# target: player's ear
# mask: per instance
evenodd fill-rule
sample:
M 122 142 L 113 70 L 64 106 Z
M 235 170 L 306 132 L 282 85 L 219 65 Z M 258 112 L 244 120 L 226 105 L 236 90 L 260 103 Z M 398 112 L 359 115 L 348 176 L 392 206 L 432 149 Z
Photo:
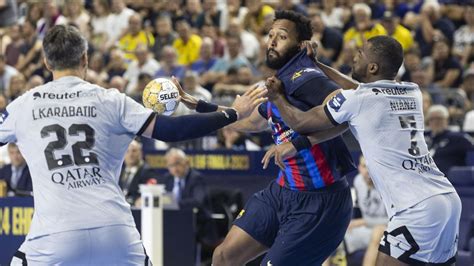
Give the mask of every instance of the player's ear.
M 82 56 L 81 59 L 81 65 L 86 67 L 87 69 L 88 63 L 88 56 L 86 51 Z
M 377 63 L 369 63 L 368 68 L 369 73 L 370 73 L 374 75 L 378 72 L 379 67 Z
M 43 56 L 43 60 L 46 67 L 50 72 L 53 72 L 53 70 L 51 66 L 49 64 L 45 56 Z

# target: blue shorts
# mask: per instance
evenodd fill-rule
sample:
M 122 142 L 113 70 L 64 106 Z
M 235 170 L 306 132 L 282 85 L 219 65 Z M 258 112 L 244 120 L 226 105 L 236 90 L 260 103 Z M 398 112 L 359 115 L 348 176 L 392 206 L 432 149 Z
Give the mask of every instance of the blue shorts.
M 349 185 L 345 179 L 328 187 L 315 191 L 294 191 L 280 186 L 275 182 L 271 182 L 268 187 L 254 194 L 234 222 L 234 224 L 245 231 L 256 240 L 270 248 L 261 264 L 278 266 L 283 265 L 320 265 L 337 247 L 343 239 L 352 215 L 352 200 Z

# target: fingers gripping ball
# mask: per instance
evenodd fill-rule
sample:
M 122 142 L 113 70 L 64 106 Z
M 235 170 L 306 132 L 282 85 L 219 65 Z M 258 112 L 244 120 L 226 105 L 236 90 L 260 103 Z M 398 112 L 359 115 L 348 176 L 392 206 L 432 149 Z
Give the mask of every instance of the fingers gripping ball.
M 171 80 L 164 78 L 157 78 L 148 83 L 144 89 L 142 99 L 144 106 L 153 110 L 158 113 L 169 116 L 175 111 L 178 106 L 179 102 L 179 92 L 177 88 Z

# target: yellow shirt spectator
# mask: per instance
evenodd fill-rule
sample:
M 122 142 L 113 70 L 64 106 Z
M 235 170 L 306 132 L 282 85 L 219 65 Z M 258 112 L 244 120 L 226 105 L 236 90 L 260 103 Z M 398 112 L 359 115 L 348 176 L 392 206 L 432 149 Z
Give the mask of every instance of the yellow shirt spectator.
M 134 52 L 138 45 L 145 45 L 149 47 L 153 46 L 155 41 L 153 35 L 142 30 L 137 35 L 133 36 L 133 35 L 129 33 L 122 37 L 119 41 L 119 48 L 125 53 L 125 57 L 126 59 L 131 61 L 136 59 Z
M 369 30 L 364 31 L 362 36 L 361 32 L 356 29 L 355 27 L 352 27 L 344 33 L 344 42 L 346 43 L 351 41 L 355 41 L 357 47 L 362 47 L 363 43 L 363 39 L 367 40 L 368 39 L 375 36 L 382 35 L 387 35 L 387 33 L 385 29 L 381 24 L 377 23 Z
M 405 51 L 409 49 L 413 46 L 414 41 L 413 36 L 412 36 L 410 31 L 402 25 L 398 24 L 395 28 L 395 30 L 391 37 L 392 37 L 398 41 L 402 46 L 403 50 Z
M 196 61 L 199 57 L 202 41 L 201 37 L 193 33 L 185 44 L 182 38 L 178 38 L 173 42 L 173 46 L 178 54 L 178 64 L 186 66 L 191 64 Z

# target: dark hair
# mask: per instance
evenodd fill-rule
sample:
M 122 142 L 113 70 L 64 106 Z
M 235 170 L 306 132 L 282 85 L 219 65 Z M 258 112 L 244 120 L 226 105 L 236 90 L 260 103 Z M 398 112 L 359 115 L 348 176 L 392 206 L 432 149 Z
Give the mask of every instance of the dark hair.
M 45 57 L 49 66 L 53 70 L 57 70 L 74 69 L 79 67 L 81 62 L 82 57 L 87 51 L 88 45 L 86 40 L 75 27 L 66 25 L 56 25 L 48 31 L 43 41 L 43 49 Z
M 275 12 L 275 16 L 274 21 L 284 19 L 292 21 L 295 25 L 295 26 L 297 33 L 298 42 L 311 39 L 313 32 L 312 33 L 311 21 L 305 16 L 299 13 L 294 12 L 292 11 L 280 10 Z
M 371 44 L 370 52 L 376 57 L 374 58 L 379 66 L 379 70 L 381 75 L 388 79 L 394 79 L 397 74 L 399 69 L 403 62 L 403 50 L 401 45 L 398 41 L 393 38 L 389 36 L 376 36 L 369 39 L 367 42 Z

